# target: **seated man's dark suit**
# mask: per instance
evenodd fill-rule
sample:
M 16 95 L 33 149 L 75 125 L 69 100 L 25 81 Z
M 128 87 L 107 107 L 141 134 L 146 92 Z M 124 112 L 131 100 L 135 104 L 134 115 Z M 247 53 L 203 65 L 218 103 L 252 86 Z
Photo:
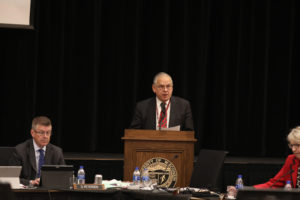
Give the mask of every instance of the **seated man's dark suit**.
M 187 100 L 180 98 L 181 97 L 172 96 L 171 99 L 171 107 L 169 121 L 169 127 L 180 125 L 180 129 L 183 130 L 194 130 L 192 114 L 190 104 Z M 130 128 L 135 129 L 156 129 L 156 97 L 152 97 L 154 98 L 147 99 L 137 103 L 137 104 L 132 122 L 130 126 Z
M 10 165 L 18 166 L 22 166 L 22 170 L 20 176 L 20 182 L 25 185 L 28 185 L 30 180 L 34 180 L 36 178 L 37 170 L 36 158 L 35 155 L 33 143 L 33 139 L 30 139 L 16 146 L 11 159 L 10 160 Z M 57 165 L 64 165 L 65 163 L 63 155 L 62 149 L 54 145 L 49 143 L 46 147 L 45 158 L 45 165 L 50 165 L 48 164 Z

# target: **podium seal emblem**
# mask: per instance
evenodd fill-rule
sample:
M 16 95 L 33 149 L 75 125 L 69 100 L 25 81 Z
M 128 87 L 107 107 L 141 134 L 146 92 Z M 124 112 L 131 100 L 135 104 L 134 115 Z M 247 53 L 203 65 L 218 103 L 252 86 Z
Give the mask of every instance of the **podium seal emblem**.
M 148 168 L 149 172 L 150 179 L 156 182 L 158 186 L 162 187 L 166 187 L 170 188 L 174 187 L 177 181 L 177 171 L 173 163 L 169 160 L 165 158 L 159 157 L 155 157 L 148 160 L 143 164 L 141 169 Z

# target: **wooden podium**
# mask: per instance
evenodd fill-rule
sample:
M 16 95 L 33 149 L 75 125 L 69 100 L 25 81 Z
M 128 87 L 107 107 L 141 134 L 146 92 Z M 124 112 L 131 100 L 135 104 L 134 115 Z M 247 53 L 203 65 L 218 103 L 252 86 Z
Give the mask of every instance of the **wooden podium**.
M 148 130 L 130 129 L 126 129 L 125 134 L 122 138 L 124 141 L 124 181 L 132 181 L 132 175 L 134 170 L 136 166 L 141 169 L 144 163 L 150 159 L 155 158 L 164 158 L 170 161 L 172 166 L 175 166 L 177 173 L 177 179 L 176 183 L 174 187 L 184 187 L 189 185 L 191 176 L 193 170 L 194 152 L 194 143 L 197 141 L 194 137 L 194 131 L 166 131 Z M 170 164 L 167 164 L 166 168 L 168 168 Z

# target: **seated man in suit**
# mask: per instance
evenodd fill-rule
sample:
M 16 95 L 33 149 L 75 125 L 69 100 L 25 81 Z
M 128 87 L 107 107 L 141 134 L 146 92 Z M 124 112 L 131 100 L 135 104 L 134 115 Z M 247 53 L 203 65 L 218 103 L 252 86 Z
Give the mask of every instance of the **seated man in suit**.
M 16 146 L 11 159 L 10 160 L 10 165 L 18 166 L 22 166 L 22 170 L 20 176 L 20 180 L 23 185 L 39 185 L 40 177 L 40 169 L 43 164 L 56 164 L 61 165 L 65 164 L 62 149 L 54 145 L 49 143 L 52 132 L 52 127 L 51 122 L 49 118 L 44 116 L 40 116 L 34 118 L 32 122 L 31 134 L 32 138 Z
M 172 96 L 173 88 L 173 82 L 171 76 L 163 72 L 159 72 L 154 78 L 152 86 L 152 89 L 156 96 L 142 101 L 137 103 L 133 119 L 131 123 L 130 128 L 135 129 L 153 129 L 160 130 L 163 126 L 163 128 L 167 128 L 176 126 L 180 125 L 180 130 L 194 130 L 193 123 L 192 113 L 190 103 L 186 100 L 179 97 Z

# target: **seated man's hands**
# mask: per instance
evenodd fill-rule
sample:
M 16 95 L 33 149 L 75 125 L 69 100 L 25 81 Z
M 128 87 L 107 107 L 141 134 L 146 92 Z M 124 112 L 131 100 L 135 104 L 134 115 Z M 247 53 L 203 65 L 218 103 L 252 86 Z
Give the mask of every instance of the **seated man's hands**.
M 29 185 L 32 186 L 38 186 L 40 183 L 40 178 L 36 178 L 35 180 L 30 180 Z

